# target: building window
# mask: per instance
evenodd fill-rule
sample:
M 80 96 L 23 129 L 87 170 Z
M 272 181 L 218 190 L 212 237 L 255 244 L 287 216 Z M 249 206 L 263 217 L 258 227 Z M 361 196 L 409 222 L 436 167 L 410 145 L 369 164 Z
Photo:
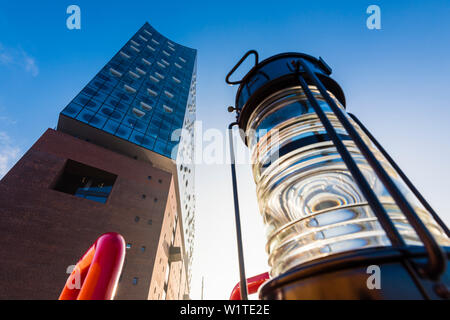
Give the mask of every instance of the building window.
M 139 49 L 132 45 L 130 45 L 131 49 L 132 49 L 138 53 L 141 51 Z
M 61 175 L 55 185 L 54 190 L 62 192 L 101 203 L 106 203 L 113 186 L 116 180 L 117 176 L 111 173 L 92 167 L 83 164 L 72 160 L 68 160 Z
M 126 84 L 124 84 L 124 88 L 128 93 L 132 94 L 136 93 L 136 89 L 135 89 L 131 87 Z
M 136 108 L 133 108 L 132 111 L 134 115 L 138 118 L 143 118 L 141 117 L 145 116 L 146 113 Z
M 120 51 L 120 55 L 125 58 L 128 59 L 130 58 L 130 56 L 124 52 L 122 51 Z
M 142 58 L 142 60 L 146 65 L 150 66 L 151 64 L 151 62 L 150 62 L 144 58 Z
M 147 91 L 149 95 L 153 96 L 157 96 L 158 94 L 157 92 L 149 88 L 147 88 Z M 159 80 L 151 76 L 150 77 L 154 79 L 156 79 L 159 83 Z
M 174 96 L 175 95 L 169 92 L 170 91 L 165 90 L 164 92 L 168 98 L 172 99 Z
M 151 75 L 150 78 L 153 82 L 158 83 L 159 83 L 160 80 L 155 77 Z
M 144 246 L 141 247 L 141 252 L 145 253 L 144 252 L 146 251 L 146 247 Z
M 137 285 L 138 283 L 138 279 L 139 278 L 135 277 L 133 279 L 133 285 Z
M 140 104 L 142 108 L 146 111 L 150 111 L 152 108 L 151 106 L 146 103 L 142 101 L 141 100 Z
M 129 71 L 129 74 L 135 79 L 139 79 L 140 77 L 140 76 L 132 71 Z
M 146 72 L 138 67 L 136 67 L 136 70 L 139 74 L 144 75 L 146 74 Z
M 163 108 L 166 113 L 172 113 L 173 111 L 174 110 L 170 107 L 166 105 L 163 105 Z

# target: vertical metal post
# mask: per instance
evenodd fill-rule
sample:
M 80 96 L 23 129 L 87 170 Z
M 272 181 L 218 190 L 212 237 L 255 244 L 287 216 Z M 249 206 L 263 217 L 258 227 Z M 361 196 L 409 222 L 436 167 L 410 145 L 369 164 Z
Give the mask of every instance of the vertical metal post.
M 232 128 L 239 123 L 234 122 L 229 125 L 228 129 L 229 137 L 230 148 L 231 168 L 233 190 L 234 204 L 235 214 L 236 232 L 239 264 L 240 278 L 241 300 L 248 300 L 248 293 L 247 282 L 245 272 L 245 268 L 243 250 L 242 238 L 240 216 L 238 195 L 236 174 L 235 161 L 234 147 L 233 138 L 233 133 Z
M 299 82 L 308 99 L 326 130 L 327 133 L 334 144 L 340 155 L 362 192 L 386 233 L 393 246 L 404 247 L 405 245 L 404 241 L 400 234 L 393 224 L 384 208 L 377 197 L 349 152 L 337 134 L 333 126 L 313 95 L 306 82 L 301 75 L 298 75 Z

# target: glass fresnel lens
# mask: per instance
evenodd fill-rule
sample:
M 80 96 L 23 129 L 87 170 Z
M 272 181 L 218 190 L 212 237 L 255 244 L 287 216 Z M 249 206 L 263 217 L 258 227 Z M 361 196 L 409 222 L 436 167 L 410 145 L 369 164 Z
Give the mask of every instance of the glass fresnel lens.
M 302 263 L 340 252 L 378 246 L 389 246 L 390 242 L 333 144 L 328 138 L 325 130 L 300 87 L 293 86 L 276 93 L 260 103 L 250 116 L 246 131 L 253 133 L 247 140 L 253 159 L 253 172 L 257 188 L 259 207 L 267 229 L 267 250 L 273 275 L 279 275 Z M 407 243 L 411 245 L 421 245 L 420 240 L 383 185 L 337 119 L 333 115 L 315 87 L 310 88 L 367 180 Z M 427 211 L 423 209 L 389 164 L 358 127 L 360 134 L 367 142 L 376 156 L 413 206 L 420 217 L 442 245 L 450 245 L 449 239 Z M 330 93 L 340 108 L 344 109 L 334 96 Z
M 250 150 L 259 208 L 266 227 L 267 239 L 266 247 L 273 279 L 261 291 L 262 298 L 333 298 L 345 296 L 323 296 L 323 290 L 333 286 L 334 281 L 346 283 L 337 272 L 350 272 L 354 291 L 360 290 L 356 280 L 365 270 L 360 272 L 354 271 L 363 266 L 373 264 L 376 254 L 380 259 L 379 264 L 395 261 L 398 268 L 407 263 L 416 264 L 411 257 L 416 253 L 423 261 L 436 259 L 430 256 L 432 250 L 424 249 L 424 234 L 428 235 L 440 255 L 444 256 L 439 276 L 425 276 L 420 267 L 410 266 L 403 272 L 413 278 L 415 272 L 426 281 L 434 281 L 439 284 L 445 271 L 446 252 L 450 244 L 447 228 L 424 200 L 378 143 L 354 116 L 350 116 L 345 110 L 345 97 L 339 85 L 329 77 L 331 70 L 323 61 L 304 54 L 289 53 L 275 56 L 257 64 L 241 81 L 236 100 L 239 126 L 245 133 L 245 142 Z M 380 178 L 380 171 L 372 165 L 338 116 L 339 111 L 355 131 L 389 179 L 389 183 Z M 420 229 L 412 224 L 401 202 L 391 194 L 392 188 L 396 189 L 422 224 Z M 334 130 L 335 140 L 325 126 L 316 109 L 320 108 Z M 386 230 L 380 222 L 380 216 L 384 211 L 395 230 Z M 350 157 L 344 158 L 342 149 L 336 147 L 340 140 Z M 358 169 L 367 186 L 356 179 Z M 328 268 L 328 278 L 319 275 Z M 312 281 L 312 274 L 323 280 Z M 376 199 L 366 200 L 370 192 Z M 396 233 L 398 242 L 392 243 Z M 356 167 L 350 170 L 352 160 Z M 330 280 L 330 274 L 336 275 Z

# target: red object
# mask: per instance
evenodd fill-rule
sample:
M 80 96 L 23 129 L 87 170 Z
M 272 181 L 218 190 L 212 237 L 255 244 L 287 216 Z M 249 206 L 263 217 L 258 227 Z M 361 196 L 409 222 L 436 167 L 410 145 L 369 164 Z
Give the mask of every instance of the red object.
M 251 278 L 247 278 L 248 294 L 253 294 L 257 292 L 261 285 L 271 278 L 270 277 L 269 273 L 264 273 Z M 241 300 L 241 293 L 240 284 L 238 283 L 234 288 L 231 294 L 230 299 L 231 300 Z
M 125 256 L 125 242 L 122 236 L 117 233 L 107 233 L 99 237 L 84 255 L 77 264 L 69 277 L 63 290 L 58 300 L 113 300 L 123 265 Z

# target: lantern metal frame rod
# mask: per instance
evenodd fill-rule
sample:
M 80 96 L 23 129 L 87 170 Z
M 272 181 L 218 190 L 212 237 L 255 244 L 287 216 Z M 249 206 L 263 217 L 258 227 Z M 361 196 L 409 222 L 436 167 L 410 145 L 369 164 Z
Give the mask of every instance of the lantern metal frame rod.
M 413 193 L 421 203 L 426 210 L 430 213 L 439 225 L 444 231 L 449 238 L 450 236 L 450 231 L 446 224 L 442 220 L 418 190 L 389 154 L 369 131 L 353 113 L 347 113 L 358 125 L 369 138 L 376 147 L 386 159 L 389 163 L 396 171 L 408 187 Z
M 339 136 L 312 93 L 303 77 L 299 74 L 298 79 L 302 88 L 314 110 L 318 116 L 328 135 L 334 144 L 341 157 L 355 180 L 364 196 L 367 200 L 370 206 L 374 212 L 392 244 L 395 246 L 402 247 L 406 246 L 405 242 L 389 217 L 383 206 L 365 178 L 354 160 L 342 141 Z
M 239 204 L 238 194 L 236 173 L 235 162 L 234 143 L 233 138 L 233 127 L 239 123 L 233 121 L 228 127 L 229 141 L 230 147 L 231 169 L 233 192 L 234 204 L 235 218 L 236 232 L 238 255 L 239 264 L 240 280 L 240 288 L 241 300 L 248 300 L 248 292 L 246 275 L 245 270 L 242 235 L 241 226 Z
M 324 112 L 320 107 L 318 103 L 300 72 L 300 66 L 308 77 L 312 85 L 315 85 L 318 90 L 329 106 L 333 113 L 341 123 L 353 141 L 388 191 L 415 231 L 423 243 L 428 255 L 428 263 L 418 270 L 423 276 L 427 276 L 431 279 L 438 280 L 446 268 L 446 262 L 445 255 L 441 248 L 430 232 L 415 212 L 388 174 L 363 140 L 349 120 L 331 97 L 322 83 L 302 58 L 297 61 L 297 67 L 298 79 L 307 97 L 325 128 L 328 134 L 334 143 L 345 163 L 381 224 L 393 246 L 401 248 L 406 247 L 403 239 L 394 224 L 358 167 L 351 155 L 337 134 Z

